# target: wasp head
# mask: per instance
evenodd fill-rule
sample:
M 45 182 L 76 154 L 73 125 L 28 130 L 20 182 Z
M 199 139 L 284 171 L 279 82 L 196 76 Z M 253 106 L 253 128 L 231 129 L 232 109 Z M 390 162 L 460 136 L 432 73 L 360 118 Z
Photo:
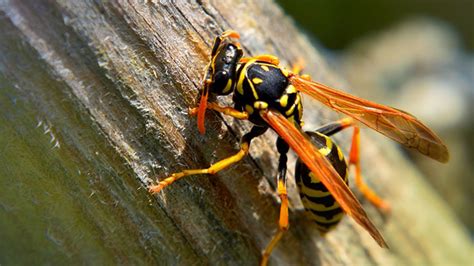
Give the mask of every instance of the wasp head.
M 236 78 L 236 73 L 237 65 L 243 54 L 243 52 L 238 42 L 231 42 L 228 38 L 238 39 L 240 37 L 238 33 L 232 30 L 229 30 L 216 37 L 211 54 L 211 59 L 206 69 L 204 80 L 203 89 L 201 95 L 197 117 L 198 119 L 198 128 L 201 134 L 204 134 L 205 130 L 204 124 L 205 112 L 207 108 L 207 101 L 209 92 L 220 95 L 226 95 L 232 92 Z
M 208 72 L 208 84 L 210 92 L 220 95 L 227 95 L 233 91 L 234 83 L 236 79 L 236 71 L 237 65 L 243 53 L 240 47 L 230 42 L 224 42 L 215 50 L 210 62 Z

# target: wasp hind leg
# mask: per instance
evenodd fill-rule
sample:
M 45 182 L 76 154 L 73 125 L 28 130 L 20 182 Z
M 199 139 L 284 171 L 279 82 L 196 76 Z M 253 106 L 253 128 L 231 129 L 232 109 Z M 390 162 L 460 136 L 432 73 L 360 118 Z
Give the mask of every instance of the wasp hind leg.
M 288 144 L 282 139 L 278 137 L 277 144 L 277 148 L 280 155 L 279 163 L 278 167 L 277 188 L 277 192 L 279 196 L 281 201 L 280 206 L 280 212 L 278 224 L 278 229 L 274 236 L 266 247 L 262 254 L 262 258 L 261 263 L 262 266 L 267 265 L 269 257 L 272 251 L 277 244 L 280 240 L 284 233 L 288 230 L 289 226 L 288 213 L 288 197 L 286 187 L 287 156 L 289 148 Z
M 349 165 L 355 165 L 355 179 L 356 185 L 366 199 L 370 202 L 375 206 L 383 211 L 388 212 L 390 211 L 390 205 L 379 197 L 363 180 L 361 173 L 359 150 L 360 144 L 360 127 L 353 125 L 354 129 L 353 133 L 351 149 L 349 159 Z
M 240 146 L 240 150 L 235 154 L 231 156 L 221 160 L 207 168 L 201 169 L 191 169 L 185 170 L 181 172 L 175 173 L 161 181 L 158 182 L 158 184 L 150 186 L 149 191 L 154 194 L 159 193 L 163 189 L 178 180 L 186 176 L 192 175 L 205 174 L 214 174 L 240 161 L 244 157 L 248 154 L 250 143 L 252 139 L 263 134 L 267 129 L 267 127 L 254 126 L 249 133 L 245 134 L 242 138 Z
M 332 123 L 328 124 L 324 126 L 317 130 L 319 132 L 325 135 L 329 136 L 334 134 L 346 128 L 350 127 L 354 128 L 350 153 L 348 162 L 349 166 L 354 165 L 355 169 L 355 182 L 357 187 L 361 192 L 366 199 L 373 205 L 383 211 L 388 212 L 390 211 L 390 205 L 379 197 L 363 180 L 361 172 L 360 161 L 360 129 L 352 118 L 344 118 Z

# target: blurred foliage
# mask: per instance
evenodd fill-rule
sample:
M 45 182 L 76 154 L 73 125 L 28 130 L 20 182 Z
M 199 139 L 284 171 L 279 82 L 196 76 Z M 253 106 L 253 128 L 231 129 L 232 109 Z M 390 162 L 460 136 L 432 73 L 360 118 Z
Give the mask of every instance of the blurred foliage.
M 327 47 L 333 49 L 340 49 L 345 48 L 358 37 L 381 30 L 399 21 L 412 17 L 425 16 L 439 19 L 454 27 L 461 36 L 465 47 L 470 50 L 474 50 L 474 29 L 473 25 L 474 7 L 474 0 L 457 0 L 453 1 L 439 0 L 422 0 L 380 1 L 374 0 L 352 1 L 303 0 L 299 1 L 276 0 L 285 10 L 290 15 L 301 25 L 315 36 Z

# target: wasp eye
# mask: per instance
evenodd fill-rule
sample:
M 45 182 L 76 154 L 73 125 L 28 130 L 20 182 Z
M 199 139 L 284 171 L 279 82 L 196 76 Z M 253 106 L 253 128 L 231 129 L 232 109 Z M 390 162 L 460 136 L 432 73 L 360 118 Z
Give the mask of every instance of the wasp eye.
M 229 78 L 229 75 L 227 71 L 218 71 L 214 76 L 214 82 L 216 85 L 222 82 L 226 83 L 228 78 Z
M 215 93 L 222 94 L 222 93 L 226 86 L 230 77 L 229 73 L 230 72 L 222 70 L 224 71 L 219 71 L 215 73 L 213 77 L 213 81 L 211 90 Z

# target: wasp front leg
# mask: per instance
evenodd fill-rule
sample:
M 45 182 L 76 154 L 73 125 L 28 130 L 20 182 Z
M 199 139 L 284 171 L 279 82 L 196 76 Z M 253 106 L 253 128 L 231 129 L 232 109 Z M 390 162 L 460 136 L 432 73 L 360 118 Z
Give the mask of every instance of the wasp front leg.
M 207 105 L 207 109 L 210 109 L 233 117 L 237 119 L 243 120 L 247 120 L 249 116 L 248 112 L 243 111 L 239 111 L 231 107 L 224 106 L 220 106 L 219 104 L 213 102 L 209 102 Z M 199 108 L 195 107 L 189 109 L 189 115 L 191 116 L 195 116 L 198 114 Z
M 245 134 L 242 138 L 240 146 L 240 150 L 235 154 L 231 156 L 219 161 L 208 168 L 198 169 L 191 169 L 185 170 L 181 172 L 175 173 L 161 181 L 159 181 L 157 185 L 153 185 L 149 187 L 149 191 L 154 194 L 159 192 L 166 187 L 170 185 L 176 181 L 186 176 L 193 175 L 210 174 L 214 174 L 218 172 L 227 168 L 243 159 L 248 153 L 250 144 L 252 139 L 263 134 L 268 128 L 266 127 L 254 126 L 249 133 Z
M 289 147 L 287 143 L 282 139 L 278 137 L 277 144 L 277 148 L 280 155 L 279 163 L 278 167 L 277 188 L 277 192 L 280 198 L 280 212 L 277 231 L 263 252 L 262 257 L 261 264 L 262 266 L 267 265 L 269 257 L 272 251 L 277 244 L 280 240 L 284 233 L 288 230 L 289 226 L 288 211 L 289 207 L 288 198 L 286 187 L 287 158 L 287 154 Z

